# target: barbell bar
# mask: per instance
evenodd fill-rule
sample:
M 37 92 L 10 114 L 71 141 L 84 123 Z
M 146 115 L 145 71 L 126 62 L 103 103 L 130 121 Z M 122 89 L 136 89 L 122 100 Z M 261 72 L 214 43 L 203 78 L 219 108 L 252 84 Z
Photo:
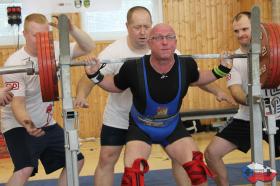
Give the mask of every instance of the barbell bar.
M 222 58 L 222 57 L 227 59 L 240 58 L 248 58 L 248 54 L 229 54 L 231 55 L 223 54 L 194 54 L 190 55 L 177 55 L 183 58 L 203 59 L 217 59 Z M 134 60 L 139 59 L 139 57 L 132 57 L 128 58 L 110 59 L 104 59 L 100 60 L 100 63 L 106 64 L 119 63 L 124 63 L 124 62 L 129 60 L 133 61 Z M 89 62 L 81 61 L 79 62 L 71 61 L 69 65 L 72 66 L 83 66 L 90 65 L 90 63 Z
M 29 75 L 40 74 L 38 69 L 39 69 L 38 65 L 36 62 L 29 60 L 31 59 L 26 59 L 26 64 L 24 65 L 9 66 L 3 67 L 0 68 L 0 75 L 6 74 L 19 73 L 26 73 Z M 196 59 L 217 59 L 222 57 L 222 55 L 220 54 L 195 54 L 191 55 L 177 55 L 183 58 L 186 58 L 190 57 Z M 126 61 L 139 59 L 139 57 L 131 57 L 129 58 L 123 58 L 115 59 L 111 60 L 107 59 L 100 60 L 100 63 L 109 64 L 119 63 L 123 63 Z M 82 61 L 71 61 L 68 65 L 72 67 L 79 66 L 84 66 L 91 65 L 91 63 L 90 62 Z M 235 58 L 246 58 L 249 56 L 246 54 L 234 54 L 230 55 L 225 55 L 224 58 L 232 59 Z
M 36 34 L 36 39 L 38 58 L 38 62 L 36 63 L 31 61 L 27 59 L 26 65 L 12 66 L 8 66 L 0 68 L 0 75 L 14 73 L 26 73 L 30 75 L 34 74 L 38 74 L 40 79 L 40 83 L 42 96 L 42 100 L 45 102 L 58 100 L 59 96 L 58 90 L 58 86 L 57 71 L 60 67 L 60 63 L 56 64 L 54 53 L 54 49 L 53 42 L 52 32 L 44 32 Z M 262 51 L 260 55 L 260 72 L 262 88 L 276 88 L 280 83 L 280 65 L 278 65 L 278 61 L 280 64 L 280 25 L 272 23 L 267 24 L 262 22 L 261 27 L 261 33 Z M 191 55 L 180 55 L 180 57 L 186 58 L 190 57 L 196 59 L 218 59 L 222 57 L 225 58 L 247 58 L 249 54 L 233 54 L 221 56 L 223 54 L 195 54 Z M 99 62 L 108 64 L 113 63 L 122 63 L 128 60 L 133 60 L 137 58 L 123 58 L 110 60 L 104 59 Z M 72 61 L 68 64 L 64 64 L 62 65 L 77 66 L 81 66 L 90 65 L 90 63 L 85 61 L 76 62 Z
M 1 67 L 0 70 L 0 75 L 6 74 L 19 73 L 26 73 L 29 75 L 39 74 L 39 68 L 37 64 L 29 59 L 26 59 L 26 65 L 21 65 L 11 66 Z M 186 58 L 190 57 L 196 59 L 217 59 L 222 57 L 221 54 L 195 54 L 191 55 L 177 55 L 183 58 Z M 131 57 L 129 58 L 123 58 L 115 59 L 111 60 L 107 59 L 100 60 L 100 63 L 109 64 L 119 63 L 123 63 L 126 61 L 139 59 L 139 57 Z M 72 61 L 68 64 L 64 64 L 64 65 L 68 65 L 72 67 L 79 66 L 84 66 L 91 65 L 91 63 L 90 62 L 82 61 Z M 227 55 L 223 56 L 224 58 L 232 59 L 235 58 L 246 58 L 249 56 L 246 54 L 233 54 L 231 55 Z

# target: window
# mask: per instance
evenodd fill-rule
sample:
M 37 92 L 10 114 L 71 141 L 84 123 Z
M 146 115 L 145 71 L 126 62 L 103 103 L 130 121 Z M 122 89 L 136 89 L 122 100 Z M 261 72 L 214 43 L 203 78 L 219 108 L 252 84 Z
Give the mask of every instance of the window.
M 143 6 L 149 9 L 152 15 L 153 24 L 157 23 L 162 22 L 162 4 L 161 0 L 139 0 L 135 1 L 129 0 L 123 0 L 119 10 L 111 11 L 85 12 L 81 14 L 82 27 L 85 31 L 93 36 L 95 40 L 114 40 L 126 34 L 126 29 L 125 25 L 126 21 L 126 16 L 127 12 L 131 7 L 136 6 Z
M 162 22 L 162 0 L 139 0 L 135 1 L 131 0 L 119 0 L 122 2 L 119 10 L 95 11 L 91 12 L 87 12 L 81 11 L 82 29 L 89 33 L 93 36 L 95 40 L 114 40 L 126 34 L 126 29 L 125 25 L 126 19 L 127 10 L 134 6 L 143 6 L 149 9 L 152 15 L 153 24 L 157 23 Z M 7 9 L 8 6 L 20 6 L 26 9 L 26 7 L 23 7 L 23 2 L 30 2 L 31 0 L 26 1 L 22 0 L 0 0 L 0 45 L 12 45 L 23 44 L 25 41 L 22 34 L 23 28 L 23 22 L 18 28 L 17 24 L 12 26 L 8 24 Z M 25 16 L 26 10 L 22 11 L 22 23 Z M 52 6 L 55 1 L 57 5 L 57 0 L 52 0 Z M 35 11 L 39 9 L 37 8 L 32 6 Z M 44 10 L 49 8 L 48 7 L 44 7 Z M 107 0 L 106 4 L 107 2 L 111 0 Z M 51 16 L 46 14 L 44 15 Z

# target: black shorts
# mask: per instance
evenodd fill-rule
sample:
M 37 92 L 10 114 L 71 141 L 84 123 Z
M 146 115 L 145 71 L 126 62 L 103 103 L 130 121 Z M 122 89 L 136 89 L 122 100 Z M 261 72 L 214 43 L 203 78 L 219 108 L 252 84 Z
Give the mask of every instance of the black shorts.
M 136 124 L 132 122 L 129 126 L 127 137 L 127 142 L 135 140 L 138 140 L 143 141 L 150 145 L 154 143 L 153 142 L 149 136 L 139 128 Z M 182 123 L 181 121 L 176 127 L 173 132 L 169 135 L 163 143 L 159 143 L 164 147 L 182 138 L 191 136 Z
M 65 167 L 65 163 L 66 159 L 65 157 L 64 138 L 64 132 L 62 128 L 57 124 L 43 128 L 45 135 L 40 137 L 33 137 L 27 133 L 25 128 L 21 127 L 15 128 L 8 131 L 4 133 L 5 140 L 11 157 L 14 165 L 14 171 L 20 170 L 26 167 L 34 167 L 32 175 L 33 177 L 38 171 L 38 162 L 39 158 L 44 168 L 46 173 L 48 174 L 57 170 L 61 168 Z M 84 158 L 80 152 L 78 155 L 78 161 Z
M 248 121 L 232 118 L 232 119 L 228 121 L 225 127 L 219 132 L 215 135 L 217 136 L 227 140 L 236 145 L 239 150 L 245 153 L 247 153 L 250 148 L 251 148 L 250 137 L 250 124 Z M 280 156 L 280 150 L 279 152 L 280 144 L 280 132 L 278 129 L 277 132 L 275 136 L 274 135 L 275 143 L 275 156 L 278 157 Z M 263 133 L 263 138 L 267 143 L 268 141 L 268 136 L 264 131 Z M 276 126 L 280 128 L 280 120 L 276 120 Z
M 121 146 L 125 145 L 126 141 L 127 130 L 126 129 L 122 129 L 109 126 L 107 126 L 103 124 L 102 126 L 101 133 L 101 146 Z

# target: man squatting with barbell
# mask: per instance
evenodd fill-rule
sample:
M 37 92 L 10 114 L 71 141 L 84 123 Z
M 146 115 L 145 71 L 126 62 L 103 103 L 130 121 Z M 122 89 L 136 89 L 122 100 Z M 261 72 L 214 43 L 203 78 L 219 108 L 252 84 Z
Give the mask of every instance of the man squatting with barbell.
M 177 41 L 175 32 L 172 27 L 166 24 L 157 24 L 152 29 L 148 40 L 148 44 L 151 50 L 151 55 L 147 55 L 135 61 L 128 61 L 123 64 L 118 74 L 105 76 L 99 71 L 100 66 L 97 59 L 92 58 L 88 61 L 95 60 L 97 65 L 86 66 L 85 69 L 88 76 L 92 81 L 104 89 L 111 92 L 121 92 L 130 87 L 133 97 L 133 104 L 130 111 L 130 124 L 128 130 L 124 161 L 125 161 L 125 170 L 122 181 L 122 186 L 129 186 L 144 185 L 144 173 L 148 171 L 147 159 L 151 151 L 151 144 L 157 143 L 162 145 L 170 157 L 180 163 L 184 168 L 193 185 L 207 185 L 207 175 L 213 176 L 203 161 L 203 155 L 200 151 L 188 132 L 182 124 L 179 113 L 182 101 L 188 90 L 189 86 L 196 86 L 210 83 L 226 75 L 230 71 L 232 64 L 232 59 L 221 59 L 221 64 L 212 70 L 203 71 L 199 71 L 196 63 L 193 58 L 181 58 L 174 53 L 176 47 Z M 169 78 L 161 79 L 163 73 Z

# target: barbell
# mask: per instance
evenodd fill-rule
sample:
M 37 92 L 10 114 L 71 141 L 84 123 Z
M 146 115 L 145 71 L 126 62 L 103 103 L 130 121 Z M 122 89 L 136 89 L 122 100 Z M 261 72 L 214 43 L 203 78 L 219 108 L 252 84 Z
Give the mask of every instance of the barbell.
M 59 100 L 58 83 L 57 71 L 61 65 L 56 63 L 54 49 L 52 32 L 41 32 L 36 34 L 36 40 L 38 59 L 37 63 L 31 61 L 27 61 L 25 65 L 15 66 L 11 66 L 0 68 L 0 74 L 19 73 L 26 73 L 30 75 L 35 74 L 39 75 L 41 89 L 42 99 L 44 102 L 55 101 Z M 262 88 L 276 88 L 280 83 L 280 62 L 278 63 L 280 60 L 280 25 L 273 23 L 261 23 L 261 43 L 260 66 L 260 79 Z M 192 55 L 181 55 L 181 57 L 191 57 L 195 59 L 217 59 L 222 57 L 229 58 L 247 58 L 249 54 L 234 54 L 225 56 L 221 56 L 221 54 L 196 54 Z M 128 60 L 137 59 L 135 58 L 120 58 L 122 59 L 106 60 L 107 59 L 101 60 L 101 63 L 122 63 Z M 87 62 L 76 62 L 72 61 L 66 65 L 75 66 L 84 66 L 90 64 Z

